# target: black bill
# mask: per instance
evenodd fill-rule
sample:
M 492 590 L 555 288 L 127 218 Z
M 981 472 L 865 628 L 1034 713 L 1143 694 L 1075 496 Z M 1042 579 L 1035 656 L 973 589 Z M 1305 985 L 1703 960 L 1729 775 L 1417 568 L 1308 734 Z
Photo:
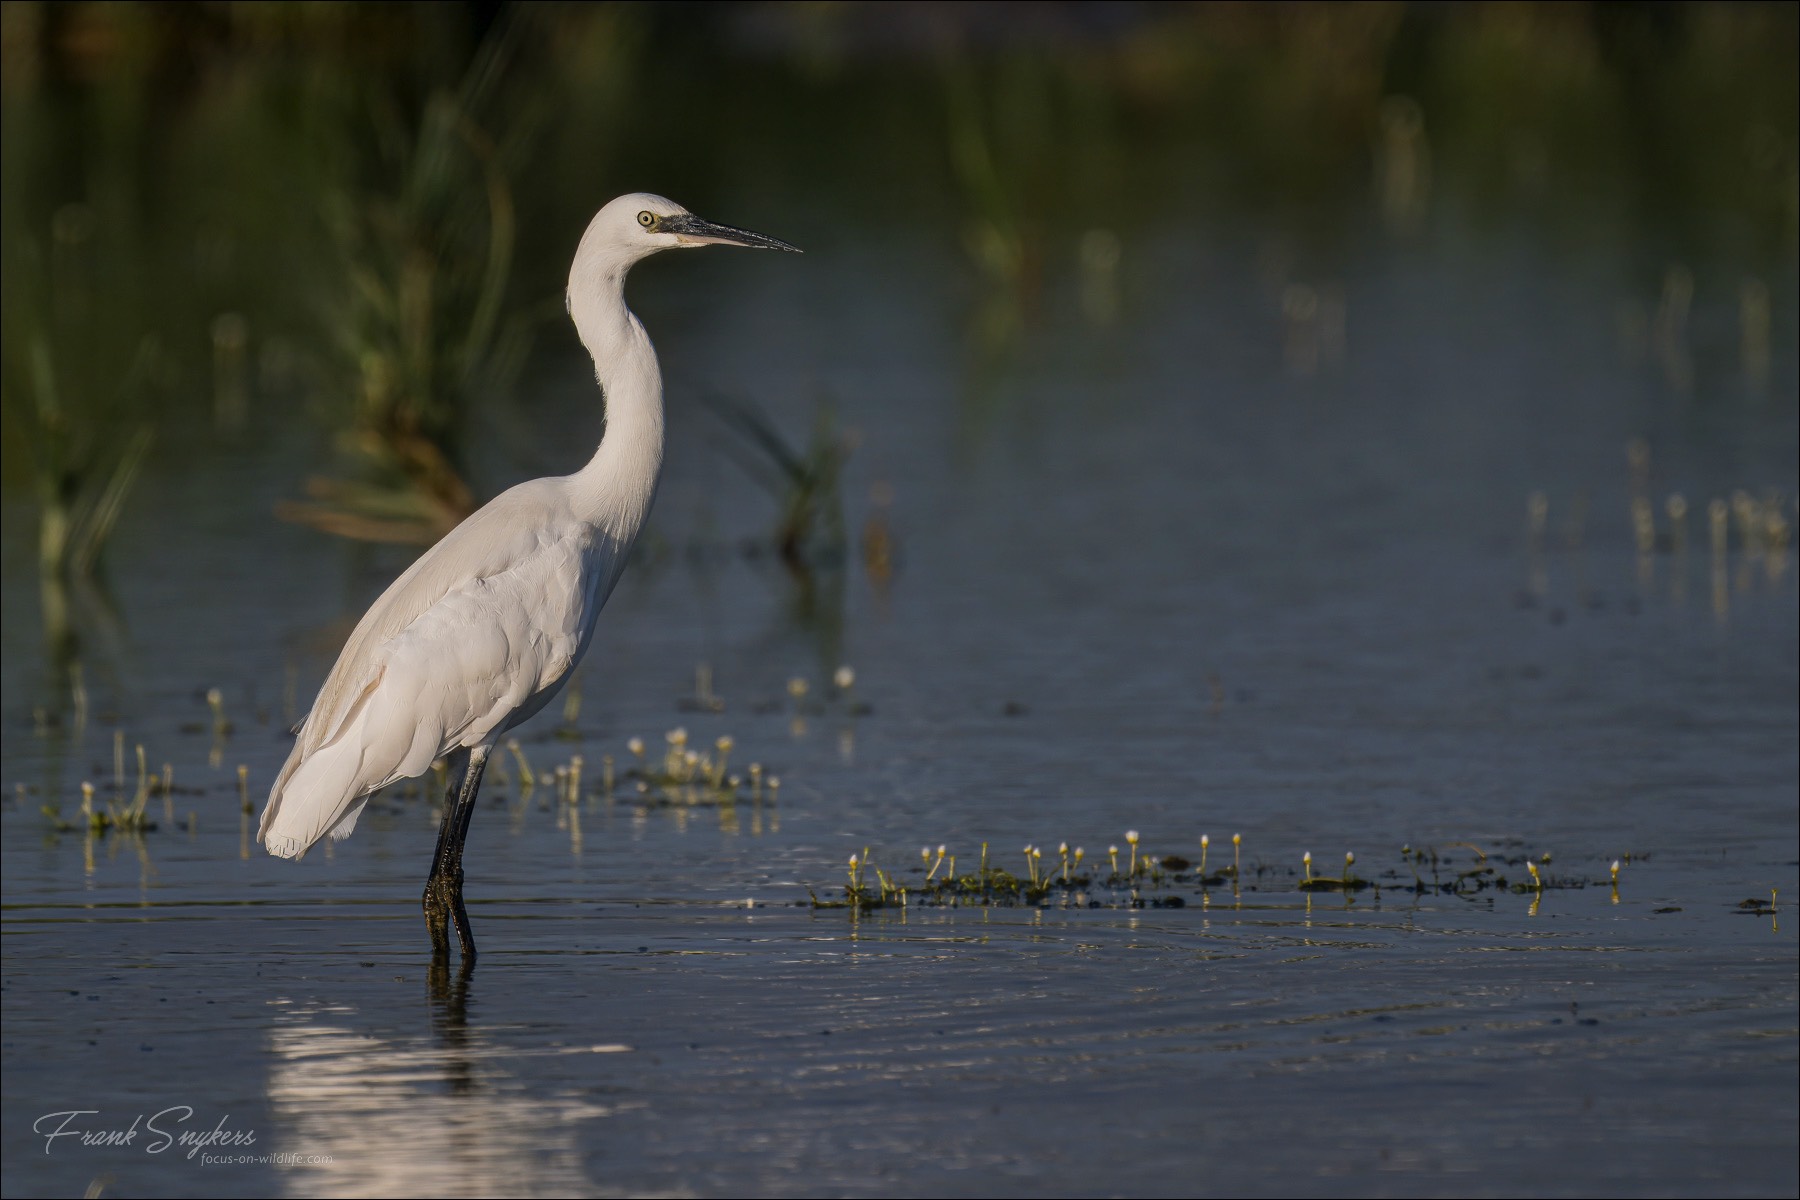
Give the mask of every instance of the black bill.
M 659 222 L 657 231 L 676 235 L 681 243 L 689 245 L 722 244 L 802 253 L 797 247 L 768 236 L 737 228 L 712 223 L 686 213 L 662 218 Z

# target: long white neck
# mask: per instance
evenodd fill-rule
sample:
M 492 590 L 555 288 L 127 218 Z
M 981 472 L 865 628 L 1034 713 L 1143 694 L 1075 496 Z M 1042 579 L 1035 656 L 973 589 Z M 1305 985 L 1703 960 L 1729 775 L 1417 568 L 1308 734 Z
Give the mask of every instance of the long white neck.
M 590 461 L 570 478 L 575 513 L 624 545 L 630 545 L 643 525 L 655 493 L 663 457 L 664 429 L 661 376 L 655 352 L 645 330 L 623 301 L 623 282 L 628 263 L 582 263 L 579 258 L 568 289 L 569 310 L 582 342 L 594 360 L 597 379 L 605 396 L 605 427 L 601 443 Z

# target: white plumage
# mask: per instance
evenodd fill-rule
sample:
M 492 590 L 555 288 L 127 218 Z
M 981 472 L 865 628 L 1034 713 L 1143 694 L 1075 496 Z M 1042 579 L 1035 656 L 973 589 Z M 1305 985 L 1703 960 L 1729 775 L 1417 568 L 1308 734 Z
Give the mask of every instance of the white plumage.
M 306 719 L 264 811 L 260 836 L 271 854 L 296 858 L 325 834 L 348 837 L 370 792 L 427 771 L 435 760 L 457 749 L 493 744 L 508 730 L 534 715 L 555 695 L 586 648 L 597 617 L 642 520 L 611 534 L 576 516 L 568 496 L 579 487 L 580 475 L 527 482 L 507 491 L 461 524 L 393 583 L 359 623 Z M 649 463 L 647 492 L 654 489 L 656 464 Z
M 640 192 L 611 201 L 591 221 L 575 257 L 568 286 L 568 308 L 606 396 L 606 433 L 590 462 L 572 475 L 527 481 L 502 493 L 434 545 L 389 587 L 360 620 L 323 685 L 272 788 L 258 834 L 270 854 L 297 859 L 323 836 L 348 837 L 370 793 L 393 782 L 426 772 L 437 758 L 466 751 L 473 757 L 464 793 L 471 807 L 484 758 L 501 737 L 553 700 L 588 647 L 599 612 L 616 582 L 654 498 L 664 449 L 661 378 L 651 341 L 623 300 L 623 282 L 631 265 L 659 250 L 716 243 L 793 250 L 775 239 L 701 221 L 666 199 Z M 456 834 L 454 861 L 433 865 L 433 881 L 453 867 L 460 913 L 460 834 Z M 440 859 L 453 822 L 447 810 Z M 459 922 L 467 957 L 474 946 Z

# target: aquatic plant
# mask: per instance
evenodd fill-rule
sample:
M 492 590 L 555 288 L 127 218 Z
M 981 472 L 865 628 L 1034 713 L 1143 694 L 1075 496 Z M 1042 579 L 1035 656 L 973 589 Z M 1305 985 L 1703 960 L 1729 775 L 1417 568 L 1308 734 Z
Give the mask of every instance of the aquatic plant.
M 148 816 L 147 805 L 150 789 L 142 785 L 138 788 L 130 801 L 121 802 L 109 799 L 101 807 L 95 804 L 96 788 L 92 782 L 84 780 L 80 785 L 81 801 L 78 824 L 62 819 L 59 807 L 54 801 L 47 802 L 41 809 L 54 829 L 63 832 L 84 831 L 90 839 L 113 833 L 139 835 L 157 828 Z
M 518 767 L 521 791 L 528 792 L 535 786 L 535 776 L 528 762 L 525 757 L 521 746 L 517 738 L 509 738 L 505 744 L 505 748 L 511 753 Z
M 580 683 L 580 673 L 579 668 L 572 676 L 565 689 L 564 700 L 561 711 L 561 722 L 556 731 L 556 736 L 563 740 L 577 740 L 580 736 L 577 725 L 582 699 Z
M 1340 878 L 1313 876 L 1311 868 L 1311 855 L 1309 851 L 1304 857 L 1305 877 L 1299 885 L 1302 891 L 1329 891 L 1356 892 L 1372 886 L 1368 881 L 1353 876 L 1352 870 L 1355 860 L 1355 852 L 1346 852 L 1344 870 Z
M 725 711 L 725 700 L 714 692 L 713 673 L 710 663 L 701 662 L 695 666 L 695 689 L 692 696 L 678 698 L 677 707 L 685 711 L 711 712 L 715 713 Z
M 602 755 L 599 796 L 612 801 L 621 785 L 627 785 L 638 801 L 678 808 L 701 806 L 727 807 L 740 800 L 777 802 L 781 780 L 766 772 L 760 761 L 749 764 L 746 776 L 729 771 L 730 757 L 738 743 L 730 734 L 716 737 L 710 750 L 702 752 L 690 748 L 691 735 L 684 726 L 665 732 L 666 751 L 657 759 L 649 758 L 643 737 L 632 736 L 625 744 L 629 757 L 622 766 L 612 753 Z M 551 793 L 563 806 L 574 806 L 584 799 L 582 788 L 587 762 L 581 754 L 547 769 L 534 770 L 517 739 L 508 739 L 504 748 L 511 753 L 519 775 L 519 799 L 528 798 L 539 781 L 548 778 Z M 496 774 L 495 786 L 508 786 L 509 780 Z
M 333 256 L 318 306 L 335 353 L 333 374 L 352 401 L 344 415 L 339 450 L 358 467 L 354 478 L 315 477 L 307 483 L 308 500 L 280 505 L 279 516 L 341 536 L 370 541 L 429 543 L 442 536 L 475 508 L 459 445 L 470 402 L 506 395 L 522 364 L 532 325 L 548 313 L 524 313 L 501 319 L 518 229 L 506 162 L 519 154 L 529 125 L 516 123 L 499 139 L 483 127 L 514 47 L 506 26 L 483 43 L 458 84 L 432 88 L 418 113 L 379 89 L 357 99 L 376 132 L 370 166 L 349 168 L 324 197 L 325 223 Z
M 73 659 L 77 638 L 71 591 L 94 598 L 98 615 L 112 620 L 105 592 L 87 585 L 99 571 L 104 550 L 153 445 L 154 431 L 145 397 L 167 373 L 167 358 L 153 325 L 140 318 L 149 307 L 143 289 L 149 268 L 134 251 L 129 222 L 111 205 L 102 213 L 84 202 L 59 207 L 50 220 L 47 240 L 36 231 L 8 231 L 3 286 L 7 299 L 0 322 L 0 410 L 5 414 L 8 442 L 16 439 L 24 452 L 15 460 L 27 468 L 37 502 L 38 556 L 46 641 L 58 662 Z
M 773 421 L 752 404 L 713 393 L 703 393 L 701 399 L 733 436 L 722 444 L 730 457 L 776 501 L 778 512 L 771 541 L 783 563 L 795 576 L 808 576 L 815 566 L 841 564 L 847 543 L 841 496 L 841 474 L 853 447 L 850 440 L 836 431 L 832 407 L 823 401 L 817 406 L 811 438 L 804 449 L 793 448 Z
M 898 906 L 949 907 L 963 906 L 1184 907 L 1188 902 L 1183 892 L 1197 892 L 1202 904 L 1212 903 L 1211 889 L 1230 882 L 1233 900 L 1241 902 L 1246 892 L 1339 892 L 1349 904 L 1356 893 L 1371 891 L 1379 901 L 1384 890 L 1470 899 L 1487 891 L 1533 895 L 1534 901 L 1550 891 L 1610 886 L 1616 903 L 1621 859 L 1613 861 L 1609 878 L 1553 877 L 1544 869 L 1551 861 L 1551 855 L 1517 856 L 1503 862 L 1525 868 L 1530 882 L 1514 883 L 1497 869 L 1496 861 L 1470 842 L 1449 843 L 1448 847 L 1472 850 L 1476 864 L 1465 869 L 1435 848 L 1401 847 L 1400 858 L 1411 867 L 1412 883 L 1405 883 L 1399 872 L 1390 869 L 1374 880 L 1356 875 L 1357 854 L 1347 850 L 1341 876 L 1314 874 L 1309 853 L 1304 854 L 1299 872 L 1257 866 L 1249 879 L 1240 878 L 1234 867 L 1209 876 L 1204 867 L 1174 855 L 1158 857 L 1142 851 L 1120 872 L 1117 847 L 1110 848 L 1113 869 L 1102 877 L 1082 873 L 1083 851 L 1064 841 L 1058 844 L 1058 866 L 1045 868 L 1043 847 L 1033 843 L 1022 848 L 1023 869 L 1016 874 L 992 863 L 984 841 L 975 871 L 959 875 L 949 846 L 923 847 L 910 884 L 874 866 L 874 852 L 866 845 L 854 858 L 852 877 L 841 898 L 822 898 L 809 887 L 809 901 L 813 907 L 867 910 Z M 1432 874 L 1428 881 L 1419 869 L 1428 863 Z M 1452 868 L 1447 878 L 1439 870 Z
M 725 780 L 729 755 L 735 744 L 734 739 L 728 735 L 723 735 L 715 740 L 715 746 L 718 756 L 706 770 L 711 784 L 715 789 L 721 787 Z

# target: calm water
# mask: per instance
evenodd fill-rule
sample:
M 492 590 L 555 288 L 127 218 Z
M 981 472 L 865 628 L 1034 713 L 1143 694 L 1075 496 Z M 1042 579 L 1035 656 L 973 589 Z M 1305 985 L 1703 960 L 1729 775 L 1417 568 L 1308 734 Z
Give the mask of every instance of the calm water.
M 1795 302 L 1791 264 L 1775 276 L 1771 382 L 1759 399 L 1736 368 L 1736 279 L 1703 280 L 1684 339 L 1699 368 L 1689 391 L 1620 333 L 1624 312 L 1654 320 L 1661 269 L 1474 230 L 1451 218 L 1429 256 L 1358 228 L 1330 280 L 1343 294 L 1343 348 L 1283 307 L 1292 244 L 1241 215 L 1124 232 L 1116 321 L 1091 321 L 1073 282 L 1056 283 L 1010 347 L 982 349 L 953 233 L 763 223 L 807 247 L 805 260 L 699 254 L 644 267 L 632 293 L 670 375 L 670 466 L 646 548 L 605 611 L 570 738 L 546 712 L 523 741 L 538 770 L 582 754 L 588 795 L 572 811 L 491 778 L 470 842 L 468 893 L 484 954 L 472 979 L 432 979 L 417 904 L 438 814 L 421 795 L 378 800 L 348 842 L 293 866 L 260 855 L 236 800 L 239 762 L 258 806 L 285 752 L 290 686 L 304 708 L 350 621 L 406 561 L 405 552 L 357 550 L 268 516 L 318 461 L 319 436 L 301 414 L 262 410 L 236 441 L 197 427 L 163 440 L 110 553 L 121 627 L 91 639 L 78 714 L 39 651 L 30 508 L 8 492 L 4 531 L 5 1192 L 168 1195 L 904 1193 L 1769 1194 L 1795 1191 L 1796 1057 L 1797 622 L 1794 565 L 1733 549 L 1715 579 L 1703 507 L 1736 489 L 1796 495 Z M 1123 846 L 1127 828 L 1160 854 L 1242 834 L 1252 890 L 1183 894 L 1187 908 L 916 909 L 862 917 L 796 905 L 839 886 L 852 851 L 907 870 L 926 843 L 1019 866 L 1022 845 Z M 857 562 L 822 577 L 809 615 L 779 567 L 737 549 L 773 517 L 693 398 L 705 389 L 756 399 L 798 440 L 823 395 L 857 439 L 844 490 L 853 543 L 886 484 L 900 567 L 884 589 Z M 1399 847 L 1457 843 L 1554 858 L 1553 874 L 1597 885 L 1525 896 L 1304 895 L 1292 886 L 1302 855 L 1404 874 Z M 599 794 L 598 762 L 677 725 L 781 776 L 777 801 L 688 809 Z M 489 489 L 581 461 L 600 417 L 581 362 L 566 356 L 527 387 L 527 415 L 479 464 Z M 54 832 L 42 804 L 73 814 L 82 778 L 111 789 L 114 730 L 174 770 L 173 818 L 139 840 Z M 203 1163 L 142 1130 L 129 1148 L 46 1142 L 34 1122 L 85 1109 L 67 1128 L 230 1129 L 279 1162 Z M 1638 559 L 1630 521 L 1629 438 L 1649 443 L 1648 495 L 1689 499 L 1688 548 Z M 822 682 L 843 661 L 867 710 L 793 711 L 789 677 Z M 233 729 L 212 759 L 207 688 L 221 688 Z M 704 661 L 725 711 L 682 709 Z M 1531 492 L 1549 501 L 1541 554 L 1526 527 Z M 1778 887 L 1778 915 L 1736 910 Z

